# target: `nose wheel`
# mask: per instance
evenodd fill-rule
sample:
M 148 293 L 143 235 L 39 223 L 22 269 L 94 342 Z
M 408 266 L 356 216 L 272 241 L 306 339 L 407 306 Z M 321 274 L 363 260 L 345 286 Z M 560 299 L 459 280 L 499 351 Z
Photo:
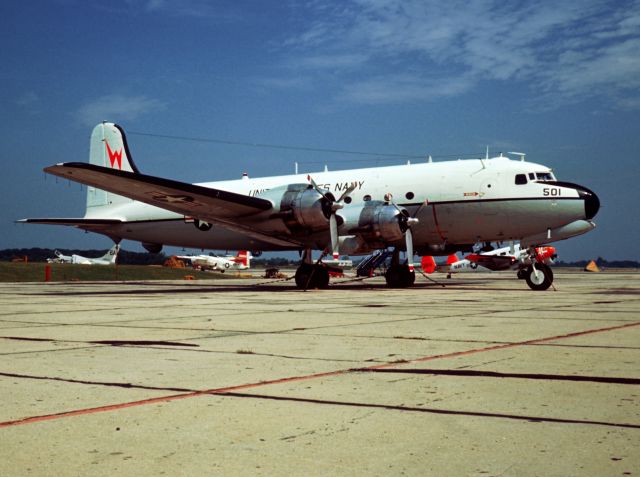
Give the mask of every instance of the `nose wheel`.
M 548 289 L 553 282 L 553 273 L 550 267 L 542 263 L 538 263 L 534 266 L 531 266 L 524 270 L 526 283 L 532 290 L 541 291 Z

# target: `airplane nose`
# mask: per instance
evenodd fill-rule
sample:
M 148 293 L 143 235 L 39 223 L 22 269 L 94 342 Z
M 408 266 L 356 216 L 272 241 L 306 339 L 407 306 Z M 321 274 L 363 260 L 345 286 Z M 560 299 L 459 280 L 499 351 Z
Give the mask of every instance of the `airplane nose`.
M 577 191 L 579 196 L 584 202 L 584 211 L 586 220 L 591 220 L 598 213 L 600 206 L 600 201 L 597 195 L 589 189 L 583 186 L 574 183 L 559 181 L 549 182 L 548 183 L 563 187 L 571 188 Z
M 583 198 L 584 202 L 585 212 L 585 219 L 590 220 L 598 213 L 600 206 L 600 201 L 598 197 L 594 192 L 590 190 L 585 188 L 580 188 L 583 190 L 579 190 L 579 195 Z

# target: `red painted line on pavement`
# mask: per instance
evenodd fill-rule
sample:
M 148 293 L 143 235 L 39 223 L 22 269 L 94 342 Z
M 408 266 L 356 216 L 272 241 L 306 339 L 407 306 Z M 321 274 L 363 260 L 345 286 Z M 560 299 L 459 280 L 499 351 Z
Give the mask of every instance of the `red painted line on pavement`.
M 256 383 L 251 383 L 221 388 L 216 388 L 200 391 L 172 395 L 146 399 L 137 401 L 123 403 L 83 409 L 53 414 L 37 416 L 11 421 L 0 422 L 0 428 L 50 420 L 81 415 L 110 411 L 145 405 L 174 401 L 204 395 L 218 394 L 250 388 L 282 383 L 338 375 L 351 371 L 347 369 L 323 373 L 278 379 L 269 381 L 263 381 Z
M 47 415 L 35 416 L 13 421 L 0 422 L 0 428 L 58 419 L 62 418 L 117 410 L 146 405 L 173 401 L 205 395 L 222 394 L 240 390 L 290 382 L 294 382 L 325 377 L 330 377 L 348 373 L 352 371 L 351 369 L 344 369 L 335 371 L 283 378 L 220 388 L 216 388 L 200 391 L 153 398 L 130 402 L 77 410 Z M 362 370 L 386 368 L 427 361 L 468 355 L 483 352 L 510 348 L 581 336 L 639 326 L 640 322 L 634 322 L 625 324 L 549 337 L 511 343 L 463 351 L 425 357 L 407 361 L 387 363 L 358 369 Z
M 617 330 L 640 325 L 640 321 L 621 325 L 571 333 L 567 334 L 518 342 L 503 344 L 463 351 L 431 356 L 410 360 L 400 363 L 386 363 L 361 369 L 378 369 L 392 367 L 406 364 L 423 362 L 438 359 L 462 356 L 483 352 L 497 350 L 546 342 L 575 337 L 602 332 Z

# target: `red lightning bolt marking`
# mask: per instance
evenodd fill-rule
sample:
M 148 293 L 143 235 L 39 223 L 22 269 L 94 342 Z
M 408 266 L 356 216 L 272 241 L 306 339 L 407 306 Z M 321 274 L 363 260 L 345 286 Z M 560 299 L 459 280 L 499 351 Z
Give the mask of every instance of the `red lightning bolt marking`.
M 108 143 L 109 142 L 105 142 L 110 162 L 112 169 L 117 161 L 118 169 L 122 170 L 122 148 L 119 150 L 115 152 L 112 151 Z

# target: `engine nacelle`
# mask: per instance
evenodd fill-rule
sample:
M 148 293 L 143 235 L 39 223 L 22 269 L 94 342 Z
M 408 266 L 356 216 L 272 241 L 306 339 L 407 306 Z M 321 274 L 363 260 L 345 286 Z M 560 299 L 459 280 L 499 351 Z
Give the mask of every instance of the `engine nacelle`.
M 163 246 L 162 244 L 151 243 L 147 243 L 143 242 L 141 244 L 148 252 L 153 253 L 158 253 L 162 250 Z
M 331 202 L 336 199 L 328 192 L 325 197 L 308 184 L 290 184 L 283 187 L 275 188 L 260 194 L 259 197 L 270 200 L 274 205 L 275 212 L 269 217 L 274 218 L 281 218 L 287 227 L 293 232 L 322 230 L 328 228 L 331 211 Z
M 382 202 L 371 202 L 362 208 L 345 208 L 338 213 L 344 222 L 340 228 L 341 235 L 357 235 L 361 236 L 367 240 L 383 243 L 389 243 L 402 240 L 407 229 L 408 212 L 404 209 L 398 210 L 395 206 Z

